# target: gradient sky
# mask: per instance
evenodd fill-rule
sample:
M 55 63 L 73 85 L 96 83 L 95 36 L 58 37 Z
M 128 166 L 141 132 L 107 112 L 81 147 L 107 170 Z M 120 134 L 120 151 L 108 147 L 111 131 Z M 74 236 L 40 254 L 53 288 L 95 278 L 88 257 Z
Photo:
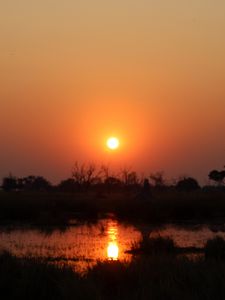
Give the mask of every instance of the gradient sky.
M 41 0 L 37 1 L 23 0 L 2 0 L 0 6 L 0 178 L 11 172 L 18 176 L 33 174 L 42 174 L 54 182 L 69 176 L 74 161 L 108 162 L 114 167 L 130 166 L 137 171 L 147 174 L 163 169 L 167 178 L 183 175 L 193 175 L 205 183 L 209 170 L 216 168 L 221 169 L 225 162 L 225 0 L 115 0 L 111 1 L 95 0 Z M 117 135 L 121 140 L 121 149 L 115 153 L 109 153 L 105 148 L 105 139 L 111 135 Z

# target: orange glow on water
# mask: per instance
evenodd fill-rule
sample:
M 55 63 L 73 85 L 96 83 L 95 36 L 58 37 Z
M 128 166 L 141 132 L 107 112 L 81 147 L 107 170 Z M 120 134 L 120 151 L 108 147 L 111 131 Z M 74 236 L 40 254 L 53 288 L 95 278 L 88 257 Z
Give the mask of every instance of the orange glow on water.
M 1 248 L 6 250 L 19 258 L 27 257 L 27 253 L 33 258 L 51 259 L 55 265 L 68 265 L 74 268 L 75 271 L 81 274 L 85 274 L 90 268 L 95 266 L 98 262 L 108 260 L 113 261 L 117 260 L 129 262 L 132 260 L 132 256 L 125 251 L 131 249 L 131 244 L 140 241 L 142 236 L 139 230 L 146 229 L 151 230 L 151 237 L 171 237 L 178 247 L 204 247 L 207 240 L 219 236 L 225 239 L 225 235 L 224 226 L 194 226 L 195 230 L 189 230 L 193 227 L 179 227 L 172 225 L 167 225 L 161 228 L 149 226 L 144 224 L 138 229 L 130 225 L 125 225 L 110 219 L 105 219 L 92 226 L 86 225 L 75 226 L 69 227 L 64 231 L 55 230 L 47 235 L 43 232 L 32 229 L 17 229 L 10 231 L 4 229 L 0 232 Z
M 119 255 L 119 248 L 117 244 L 118 243 L 110 242 L 107 249 L 107 253 L 108 259 L 113 260 L 117 260 Z
M 108 228 L 108 239 L 107 254 L 107 258 L 110 260 L 118 260 L 119 256 L 119 248 L 117 238 L 118 231 L 117 224 L 114 220 L 114 223 L 113 221 L 109 223 Z

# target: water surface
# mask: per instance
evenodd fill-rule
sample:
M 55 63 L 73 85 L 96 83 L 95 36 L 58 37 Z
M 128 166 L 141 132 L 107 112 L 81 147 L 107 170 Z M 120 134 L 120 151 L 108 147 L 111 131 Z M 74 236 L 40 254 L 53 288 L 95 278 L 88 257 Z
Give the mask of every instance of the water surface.
M 131 248 L 132 243 L 139 241 L 143 234 L 148 234 L 153 237 L 158 236 L 169 237 L 173 238 L 177 246 L 182 247 L 203 247 L 207 240 L 216 236 L 222 236 L 225 240 L 225 230 L 224 226 L 220 227 L 215 226 L 210 228 L 206 225 L 202 226 L 198 225 L 192 226 L 180 227 L 168 224 L 162 228 L 143 224 L 135 227 L 131 225 L 124 224 L 112 219 L 104 219 L 99 221 L 94 225 L 89 225 L 69 226 L 65 231 L 55 230 L 49 233 L 43 232 L 36 229 L 16 229 L 8 231 L 4 228 L 1 228 L 0 235 L 0 248 L 7 250 L 19 257 L 23 257 L 27 256 L 49 260 L 55 263 L 66 264 L 73 266 L 76 271 L 81 272 L 85 272 L 87 268 L 95 265 L 98 261 L 113 260 L 129 261 L 133 258 L 130 254 L 124 253 Z

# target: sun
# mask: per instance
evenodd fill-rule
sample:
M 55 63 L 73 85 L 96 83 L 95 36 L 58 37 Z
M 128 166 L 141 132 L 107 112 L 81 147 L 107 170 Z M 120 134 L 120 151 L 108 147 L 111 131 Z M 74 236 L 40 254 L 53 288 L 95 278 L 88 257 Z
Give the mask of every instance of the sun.
M 119 148 L 120 142 L 118 138 L 114 137 L 110 137 L 109 139 L 108 137 L 107 143 L 107 147 L 112 150 L 117 150 L 115 149 Z

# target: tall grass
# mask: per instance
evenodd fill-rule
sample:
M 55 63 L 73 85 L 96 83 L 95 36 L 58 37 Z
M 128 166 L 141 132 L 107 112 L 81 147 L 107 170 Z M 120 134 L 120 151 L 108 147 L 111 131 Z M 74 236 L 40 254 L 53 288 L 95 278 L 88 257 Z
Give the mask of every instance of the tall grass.
M 80 276 L 65 266 L 59 267 L 28 259 L 18 259 L 5 253 L 0 256 L 0 287 L 1 299 L 24 299 L 28 300 L 45 299 L 52 299 L 56 300 L 61 299 L 95 300 L 100 299 L 108 300 L 109 299 L 118 300 L 122 299 L 139 300 L 151 299 L 152 300 L 163 300 L 167 299 L 172 300 L 188 300 L 192 299 L 197 300 L 220 300 L 225 299 L 225 262 L 222 260 L 203 260 L 193 261 L 183 258 L 178 258 L 164 254 L 141 257 L 134 260 L 129 264 L 119 262 L 111 261 L 100 263 L 93 268 L 84 276 Z
M 109 213 L 114 213 L 118 218 L 138 221 L 142 220 L 147 222 L 156 223 L 179 222 L 187 220 L 195 220 L 198 222 L 202 222 L 225 218 L 225 193 L 217 191 L 211 192 L 198 191 L 186 193 L 173 190 L 157 191 L 153 191 L 153 197 L 143 201 L 133 191 L 116 191 L 102 195 L 93 191 L 85 191 L 78 193 L 40 192 L 13 192 L 7 193 L 0 190 L 0 223 L 12 221 L 17 222 L 33 222 L 37 224 L 48 224 L 52 225 L 59 224 L 68 224 L 68 220 L 72 218 L 91 219 L 96 219 L 100 214 Z
M 53 300 L 62 299 L 90 299 L 88 292 L 89 291 L 84 288 L 82 280 L 79 275 L 75 273 L 69 267 L 60 267 L 55 265 L 51 265 L 34 259 L 18 259 L 5 252 L 0 255 L 0 298 L 5 300 L 10 299 L 38 300 L 45 299 Z

